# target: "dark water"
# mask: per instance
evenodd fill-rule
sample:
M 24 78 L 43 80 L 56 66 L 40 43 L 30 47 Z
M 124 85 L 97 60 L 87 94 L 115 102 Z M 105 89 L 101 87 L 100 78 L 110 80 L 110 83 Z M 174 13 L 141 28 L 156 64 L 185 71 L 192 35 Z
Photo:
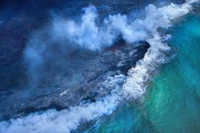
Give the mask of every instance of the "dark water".
M 172 35 L 172 39 L 168 42 L 171 46 L 177 48 L 178 52 L 176 57 L 169 63 L 167 64 L 161 69 L 159 74 L 153 79 L 148 88 L 145 96 L 145 100 L 143 104 L 139 104 L 131 103 L 125 104 L 118 108 L 111 116 L 105 117 L 101 119 L 94 124 L 89 125 L 86 127 L 80 127 L 77 132 L 98 133 L 124 133 L 128 132 L 141 133 L 149 133 L 153 132 L 164 133 L 196 133 L 200 132 L 200 81 L 200 64 L 200 54 L 199 56 L 200 48 L 200 15 L 198 11 L 199 7 L 196 7 L 195 11 L 187 16 L 177 23 L 171 28 L 167 31 Z

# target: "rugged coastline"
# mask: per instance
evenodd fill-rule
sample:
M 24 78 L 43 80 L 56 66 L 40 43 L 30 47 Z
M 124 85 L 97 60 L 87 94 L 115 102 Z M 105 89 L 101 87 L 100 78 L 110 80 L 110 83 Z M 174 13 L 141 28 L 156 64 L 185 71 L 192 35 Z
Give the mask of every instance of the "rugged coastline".
M 142 59 L 150 46 L 147 42 L 140 42 L 137 44 L 127 44 L 120 38 L 114 45 L 100 52 L 92 52 L 87 50 L 83 50 L 79 48 L 72 48 L 67 54 L 62 52 L 60 48 L 52 50 L 60 53 L 56 55 L 55 54 L 53 59 L 49 59 L 46 63 L 46 69 L 42 71 L 41 78 L 36 87 L 30 88 L 29 79 L 26 74 L 27 69 L 23 60 L 23 52 L 29 37 L 30 32 L 40 28 L 41 25 L 43 25 L 49 21 L 48 14 L 47 12 L 41 15 L 29 17 L 27 15 L 20 14 L 19 16 L 6 20 L 2 20 L 0 26 L 3 32 L 0 34 L 1 42 L 1 48 L 0 65 L 1 69 L 0 74 L 0 103 L 2 107 L 0 109 L 1 115 L 0 120 L 4 120 L 22 116 L 29 113 L 53 108 L 62 109 L 77 105 L 81 102 L 93 102 L 110 93 L 113 88 L 108 88 L 102 89 L 102 83 L 106 81 L 108 77 L 112 77 L 121 74 L 126 75 L 128 70 L 135 65 L 138 60 Z M 143 3 L 138 3 L 137 8 L 142 7 L 149 2 L 145 2 Z M 114 14 L 120 4 L 111 8 Z M 104 15 L 109 11 L 106 11 L 101 14 Z M 66 59 L 68 63 L 63 63 Z M 124 84 L 122 80 L 121 85 Z

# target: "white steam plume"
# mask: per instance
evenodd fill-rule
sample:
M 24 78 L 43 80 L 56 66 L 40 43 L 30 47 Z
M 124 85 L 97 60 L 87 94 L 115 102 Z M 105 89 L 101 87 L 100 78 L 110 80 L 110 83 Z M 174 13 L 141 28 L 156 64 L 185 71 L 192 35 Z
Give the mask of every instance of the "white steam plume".
M 122 75 L 117 75 L 113 77 L 110 77 L 105 81 L 104 85 L 109 86 L 107 87 L 111 86 L 116 88 L 111 95 L 107 96 L 104 98 L 94 103 L 87 104 L 83 104 L 79 106 L 71 107 L 70 109 L 66 110 L 58 111 L 54 110 L 50 110 L 43 112 L 39 112 L 30 114 L 24 118 L 12 119 L 8 122 L 0 122 L 0 133 L 19 133 L 17 132 L 24 133 L 68 133 L 71 131 L 76 129 L 79 125 L 81 121 L 89 121 L 97 118 L 103 115 L 108 115 L 112 113 L 113 111 L 117 106 L 121 99 L 118 94 L 118 89 L 120 89 L 118 85 L 118 83 L 123 83 L 126 76 Z
M 1 122 L 0 125 L 0 132 L 3 133 L 13 133 L 17 132 L 24 133 L 68 133 L 72 130 L 74 130 L 77 128 L 81 121 L 89 121 L 97 118 L 105 114 L 110 114 L 115 109 L 117 104 L 118 104 L 117 96 L 109 96 L 111 97 L 107 97 L 102 101 L 97 101 L 99 102 L 84 105 L 70 108 L 69 110 L 55 111 L 57 110 L 50 110 L 40 113 L 35 113 L 31 114 L 24 118 L 12 119 L 11 118 L 10 123 L 6 122 Z
M 151 46 L 147 53 L 146 53 L 144 58 L 142 60 L 138 61 L 135 67 L 130 69 L 128 73 L 127 81 L 126 82 L 123 86 L 123 97 L 127 98 L 128 99 L 140 99 L 141 97 L 145 92 L 145 90 L 147 86 L 147 82 L 160 65 L 167 62 L 168 60 L 166 56 L 165 55 L 166 52 L 170 51 L 170 47 L 163 41 L 166 38 L 162 38 L 157 31 L 159 27 L 163 28 L 167 28 L 171 26 L 171 21 L 175 19 L 188 13 L 191 8 L 190 4 L 188 3 L 184 3 L 186 4 L 179 5 L 171 4 L 167 6 L 160 8 L 156 8 L 155 6 L 151 5 L 147 6 L 145 9 L 147 13 L 146 17 L 143 21 L 139 22 L 151 32 L 152 37 L 148 37 L 146 40 Z
M 97 11 L 95 7 L 91 5 L 90 7 L 84 8 L 84 13 L 81 17 L 80 22 L 72 20 L 66 20 L 58 18 L 55 19 L 52 24 L 53 38 L 60 40 L 66 40 L 70 41 L 74 45 L 78 45 L 82 47 L 87 48 L 91 50 L 101 50 L 102 48 L 111 46 L 120 34 L 127 43 L 132 43 L 145 40 L 154 32 L 160 27 L 162 28 L 166 28 L 170 26 L 170 22 L 176 17 L 183 15 L 189 12 L 190 5 L 188 4 L 178 5 L 172 4 L 162 8 L 157 8 L 153 5 L 148 5 L 145 9 L 147 14 L 145 19 L 138 19 L 134 21 L 130 21 L 127 15 L 123 15 L 119 14 L 115 15 L 109 15 L 109 17 L 105 19 L 102 25 L 98 26 L 96 22 L 98 17 Z

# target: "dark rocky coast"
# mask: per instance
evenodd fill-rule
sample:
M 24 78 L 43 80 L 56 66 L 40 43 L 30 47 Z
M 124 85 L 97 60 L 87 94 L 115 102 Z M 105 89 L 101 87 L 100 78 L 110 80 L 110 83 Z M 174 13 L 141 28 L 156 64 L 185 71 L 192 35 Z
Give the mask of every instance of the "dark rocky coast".
M 66 14 L 71 17 L 74 13 L 81 12 L 81 7 L 87 6 L 89 2 L 96 5 L 101 17 L 105 17 L 109 13 L 126 13 L 133 9 L 141 9 L 146 5 L 154 1 L 148 1 L 134 2 L 127 0 L 126 4 L 121 5 L 119 1 L 108 3 L 104 1 L 100 3 L 97 1 L 89 1 L 81 2 L 73 1 L 65 2 L 47 1 L 41 2 L 29 1 L 31 2 L 24 1 L 10 2 L 12 1 L 0 2 L 1 7 L 0 10 L 0 106 L 0 120 L 4 120 L 30 113 L 32 112 L 55 108 L 59 110 L 80 104 L 82 102 L 93 102 L 110 93 L 114 88 L 107 88 L 102 84 L 108 79 L 106 78 L 122 74 L 126 76 L 129 69 L 135 65 L 138 60 L 142 59 L 150 46 L 147 42 L 140 42 L 136 44 L 126 44 L 120 37 L 112 46 L 97 52 L 90 51 L 86 49 L 70 47 L 63 51 L 63 47 L 57 47 L 57 43 L 47 47 L 52 49 L 47 51 L 52 53 L 51 56 L 45 55 L 46 60 L 39 72 L 39 77 L 36 83 L 32 81 L 27 73 L 28 69 L 24 60 L 24 50 L 27 46 L 27 43 L 34 32 L 42 29 L 51 19 L 49 14 L 51 11 L 56 12 L 63 9 L 62 14 Z M 110 6 L 104 10 L 103 5 Z M 120 83 L 122 87 L 124 81 Z M 175 2 L 180 3 L 184 1 L 182 1 Z M 64 7 L 70 7 L 67 9 Z

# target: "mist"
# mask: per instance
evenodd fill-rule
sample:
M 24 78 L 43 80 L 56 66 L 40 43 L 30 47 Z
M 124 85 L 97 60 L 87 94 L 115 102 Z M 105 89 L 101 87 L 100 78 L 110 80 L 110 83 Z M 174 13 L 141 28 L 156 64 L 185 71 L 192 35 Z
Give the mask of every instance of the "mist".
M 171 24 L 171 20 L 188 12 L 190 7 L 186 4 L 181 5 L 171 4 L 167 6 L 159 8 L 151 4 L 144 8 L 146 13 L 145 17 L 132 20 L 130 17 L 134 12 L 126 15 L 124 14 L 115 14 L 107 16 L 101 23 L 98 12 L 95 6 L 91 5 L 82 9 L 83 13 L 78 18 L 76 17 L 73 19 L 58 15 L 52 14 L 52 21 L 45 27 L 39 31 L 36 32 L 31 38 L 24 52 L 24 59 L 28 66 L 28 74 L 30 78 L 30 82 L 32 86 L 36 86 L 40 84 L 41 80 L 46 79 L 55 75 L 54 71 L 58 71 L 56 69 L 67 70 L 72 64 L 78 67 L 84 64 L 76 64 L 76 59 L 70 58 L 69 57 L 74 51 L 79 50 L 84 51 L 85 54 L 92 53 L 97 54 L 106 48 L 110 47 L 121 37 L 128 44 L 133 45 L 138 42 L 145 41 L 155 33 L 156 33 L 159 28 L 168 28 Z M 73 79 L 73 77 L 69 76 L 68 79 Z M 68 71 L 69 75 L 73 75 Z M 71 64 L 69 62 L 70 60 Z

